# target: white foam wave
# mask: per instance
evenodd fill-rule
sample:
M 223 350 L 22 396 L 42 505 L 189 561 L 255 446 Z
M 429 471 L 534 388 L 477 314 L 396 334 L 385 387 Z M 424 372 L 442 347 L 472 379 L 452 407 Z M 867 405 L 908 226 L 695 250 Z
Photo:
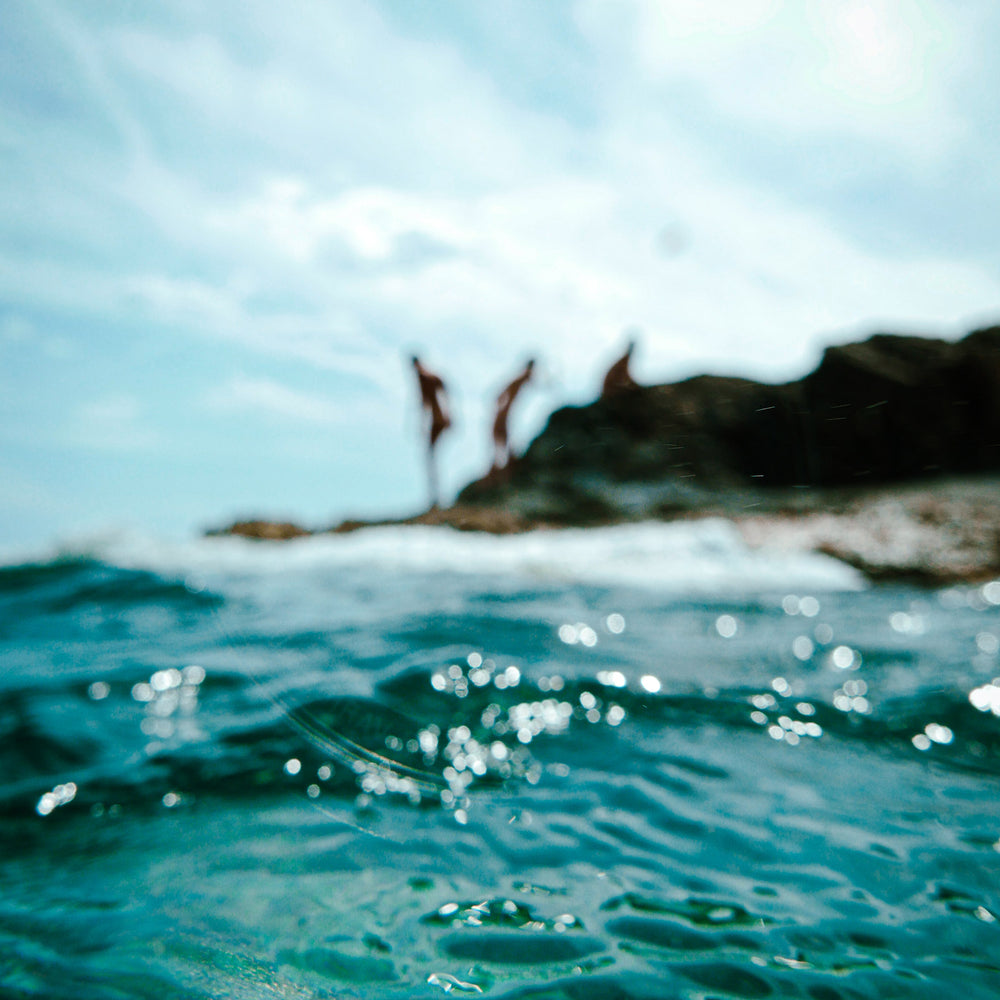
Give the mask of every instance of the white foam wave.
M 256 541 L 233 537 L 202 538 L 173 543 L 135 535 L 105 538 L 76 549 L 74 555 L 88 555 L 119 566 L 182 575 L 285 573 L 330 569 L 363 569 L 398 574 L 438 573 L 519 576 L 545 580 L 648 587 L 673 592 L 767 591 L 794 588 L 821 591 L 861 589 L 865 580 L 858 571 L 824 554 L 778 547 L 749 547 L 734 524 L 721 518 L 687 522 L 629 524 L 603 528 L 535 531 L 509 537 L 465 532 L 439 526 L 395 526 L 364 529 L 346 535 L 321 535 L 280 542 Z

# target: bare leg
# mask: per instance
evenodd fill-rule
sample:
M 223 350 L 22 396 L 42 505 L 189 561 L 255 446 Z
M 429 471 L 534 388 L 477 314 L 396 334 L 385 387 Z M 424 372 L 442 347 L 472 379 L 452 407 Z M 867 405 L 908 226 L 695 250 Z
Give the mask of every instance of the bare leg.
M 501 430 L 494 430 L 494 450 L 493 471 L 498 472 L 506 467 L 509 462 L 510 454 L 508 440 L 506 434 Z
M 434 449 L 434 444 L 429 444 L 427 454 L 428 479 L 429 489 L 430 509 L 436 509 L 438 506 L 438 487 Z

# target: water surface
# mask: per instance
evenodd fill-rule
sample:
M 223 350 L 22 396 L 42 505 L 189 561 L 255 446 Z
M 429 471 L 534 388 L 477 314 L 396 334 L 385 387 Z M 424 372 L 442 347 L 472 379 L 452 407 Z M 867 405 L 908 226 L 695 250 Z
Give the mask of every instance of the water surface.
M 0 775 L 0 983 L 5 995 L 27 997 L 398 997 L 483 994 L 498 997 L 887 997 L 995 997 L 1000 976 L 1000 583 L 935 591 L 865 585 L 852 570 L 824 557 L 746 550 L 725 521 L 490 538 L 436 529 L 382 530 L 274 545 L 219 538 L 181 545 L 123 538 L 0 569 Z

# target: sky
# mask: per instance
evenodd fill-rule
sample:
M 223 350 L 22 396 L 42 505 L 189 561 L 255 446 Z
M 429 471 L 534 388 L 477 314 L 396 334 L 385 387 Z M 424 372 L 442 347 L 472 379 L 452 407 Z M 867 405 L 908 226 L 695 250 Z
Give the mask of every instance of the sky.
M 781 382 L 807 373 L 827 346 L 884 331 L 949 337 L 1000 321 L 1000 104 L 1000 6 L 992 0 L 394 0 L 192 1 L 5 0 L 0 48 L 0 546 L 6 550 L 127 528 L 183 536 L 245 516 L 278 517 L 317 527 L 345 518 L 412 514 L 428 503 L 412 353 L 446 380 L 455 420 L 437 455 L 446 500 L 489 466 L 493 401 L 529 356 L 538 358 L 539 376 L 517 400 L 510 425 L 515 450 L 525 446 L 555 408 L 593 400 L 605 369 L 635 336 L 634 374 L 641 382 L 668 382 L 707 371 Z

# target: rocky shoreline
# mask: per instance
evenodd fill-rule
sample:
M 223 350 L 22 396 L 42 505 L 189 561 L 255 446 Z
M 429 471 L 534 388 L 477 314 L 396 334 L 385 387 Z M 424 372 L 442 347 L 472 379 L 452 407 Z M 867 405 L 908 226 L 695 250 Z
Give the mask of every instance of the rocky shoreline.
M 509 534 L 640 521 L 724 517 L 734 521 L 749 546 L 826 552 L 860 569 L 874 580 L 907 580 L 932 585 L 1000 578 L 1000 327 L 990 327 L 953 342 L 881 333 L 861 342 L 828 348 L 816 370 L 799 380 L 777 386 L 723 376 L 700 376 L 671 384 L 635 387 L 584 406 L 560 408 L 523 454 L 499 475 L 493 473 L 467 485 L 453 506 L 393 520 L 349 520 L 328 528 L 310 529 L 288 522 L 249 519 L 208 533 L 281 541 L 318 533 L 340 533 L 384 525 L 445 525 L 458 530 Z
M 941 480 L 923 485 L 910 485 L 839 498 L 825 508 L 750 515 L 735 519 L 744 538 L 751 547 L 766 546 L 827 553 L 855 567 L 875 581 L 904 581 L 929 586 L 940 586 L 952 583 L 980 583 L 1000 576 L 1000 479 L 987 478 L 971 480 Z
M 885 488 L 751 499 L 744 495 L 677 514 L 671 520 L 722 517 L 734 522 L 749 547 L 822 552 L 852 565 L 874 581 L 904 581 L 926 586 L 941 586 L 954 583 L 980 583 L 1000 576 L 1000 477 L 943 480 Z M 403 518 L 366 521 L 352 519 L 329 527 L 309 528 L 294 523 L 263 520 L 240 521 L 207 533 L 279 542 L 317 535 L 344 534 L 372 527 L 427 525 L 502 535 L 564 530 L 568 525 L 525 518 L 502 507 L 458 505 Z M 644 519 L 619 518 L 606 524 Z

